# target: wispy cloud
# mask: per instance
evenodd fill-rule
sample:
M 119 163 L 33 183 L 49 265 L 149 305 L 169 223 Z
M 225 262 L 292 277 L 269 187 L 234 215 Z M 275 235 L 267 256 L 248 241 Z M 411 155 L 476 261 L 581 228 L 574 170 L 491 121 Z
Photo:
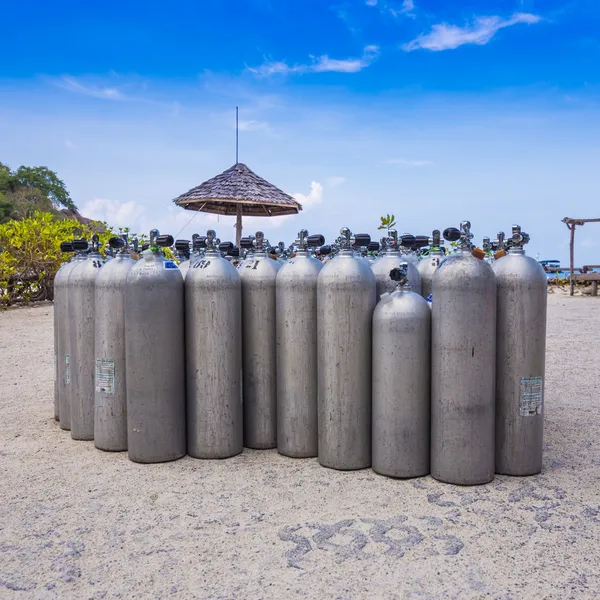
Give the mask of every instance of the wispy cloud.
M 248 71 L 260 76 L 285 75 L 293 74 L 314 73 L 334 72 L 345 73 L 356 73 L 371 65 L 379 57 L 379 47 L 375 45 L 369 45 L 364 47 L 362 56 L 358 58 L 335 59 L 331 58 L 327 55 L 316 57 L 311 56 L 312 62 L 309 64 L 304 64 L 290 65 L 283 61 L 267 61 L 258 67 L 248 67 Z
M 64 76 L 55 82 L 57 86 L 71 92 L 78 93 L 100 99 L 115 100 L 126 100 L 127 96 L 123 95 L 121 91 L 115 87 L 105 87 L 83 83 L 75 78 L 67 76 Z
M 386 161 L 386 164 L 393 165 L 400 165 L 404 166 L 417 167 L 432 166 L 435 164 L 431 161 L 425 160 L 419 160 L 397 159 L 391 159 Z
M 334 177 L 329 177 L 326 181 L 326 185 L 330 188 L 334 188 L 339 186 L 346 182 L 346 178 L 341 176 L 332 176 Z
M 378 0 L 366 0 L 365 3 L 368 6 L 376 6 Z
M 476 17 L 474 21 L 463 27 L 444 23 L 434 25 L 429 33 L 422 35 L 401 47 L 406 51 L 412 51 L 420 49 L 425 49 L 433 51 L 440 51 L 457 48 L 463 45 L 470 44 L 483 45 L 489 42 L 499 30 L 517 24 L 535 24 L 542 20 L 540 16 L 529 13 L 515 13 L 509 18 L 504 19 L 498 16 Z
M 240 120 L 238 124 L 240 131 L 272 131 L 269 123 L 264 121 L 254 120 Z
M 77 149 L 77 147 L 71 140 L 67 139 L 65 139 L 64 145 L 65 143 L 65 148 L 72 151 Z
M 415 7 L 414 0 L 404 0 L 400 3 L 396 2 L 388 2 L 384 1 L 378 3 L 378 0 L 366 0 L 365 4 L 368 6 L 373 7 L 379 6 L 380 12 L 383 14 L 389 13 L 394 17 L 402 17 L 407 16 L 413 18 L 415 17 L 414 12 Z

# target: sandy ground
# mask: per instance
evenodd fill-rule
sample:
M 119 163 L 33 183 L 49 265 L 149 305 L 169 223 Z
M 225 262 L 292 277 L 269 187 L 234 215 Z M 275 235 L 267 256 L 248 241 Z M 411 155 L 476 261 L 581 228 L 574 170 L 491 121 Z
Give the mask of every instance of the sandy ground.
M 567 298 L 561 292 L 549 296 L 545 466 L 542 475 L 528 478 L 497 477 L 491 485 L 465 489 L 439 483 L 428 477 L 410 481 L 391 480 L 366 470 L 346 474 L 321 468 L 314 459 L 298 460 L 283 458 L 274 451 L 248 451 L 227 461 L 203 461 L 187 458 L 170 464 L 143 466 L 130 462 L 125 453 L 109 454 L 96 450 L 91 442 L 76 442 L 53 421 L 52 310 L 50 304 L 0 313 L 0 598 L 427 598 L 600 598 L 600 449 L 599 370 L 600 298 Z

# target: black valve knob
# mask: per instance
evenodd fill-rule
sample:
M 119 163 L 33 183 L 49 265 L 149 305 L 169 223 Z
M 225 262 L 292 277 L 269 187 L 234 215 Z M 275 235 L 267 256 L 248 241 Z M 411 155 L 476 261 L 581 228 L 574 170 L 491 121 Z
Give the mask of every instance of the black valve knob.
M 353 237 L 355 238 L 355 244 L 353 244 L 357 247 L 368 247 L 368 246 L 371 241 L 371 236 L 368 234 L 357 234 Z
M 88 244 L 87 240 L 83 239 L 75 239 L 77 240 L 73 240 L 72 245 L 74 250 L 76 251 L 87 250 L 88 248 Z
M 65 253 L 74 251 L 73 243 L 71 242 L 62 242 L 60 246 L 60 248 L 61 252 L 65 252 Z
M 370 252 L 375 252 L 379 251 L 380 247 L 380 246 L 379 242 L 373 241 L 368 244 L 367 249 Z
M 240 247 L 246 249 L 254 248 L 253 247 L 253 238 L 247 237 L 245 237 L 240 239 Z
M 240 256 L 240 249 L 237 247 L 233 247 L 233 246 L 227 250 L 227 255 L 235 258 Z
M 429 236 L 418 235 L 416 236 L 415 237 L 415 242 L 414 246 L 418 249 L 423 248 L 429 245 Z
M 415 244 L 415 240 L 416 242 L 415 236 L 410 234 L 405 234 L 401 236 L 400 246 L 407 248 L 412 248 Z
M 331 246 L 327 245 L 323 245 L 319 250 L 319 254 L 322 256 L 326 256 L 330 254 L 331 252 Z
M 451 242 L 459 240 L 461 236 L 461 232 L 457 228 L 453 227 L 448 227 L 450 228 L 446 228 L 443 232 L 443 236 L 446 240 Z
M 406 274 L 405 273 L 402 269 L 398 268 L 392 268 L 389 275 L 393 281 L 400 281 L 405 278 Z
M 181 252 L 185 252 L 189 251 L 189 244 L 190 244 L 189 240 L 181 239 L 179 239 L 175 241 L 175 249 Z
M 325 239 L 323 235 L 319 234 L 312 234 L 314 235 L 310 235 L 306 238 L 306 242 L 309 247 L 314 247 L 321 246 L 325 243 Z
M 116 249 L 120 249 L 125 247 L 126 245 L 126 240 L 120 237 L 114 237 L 110 238 L 108 243 L 111 248 Z
M 174 244 L 174 240 L 173 236 L 166 234 L 165 235 L 161 235 L 157 236 L 155 240 L 155 244 L 160 247 L 169 247 L 173 245 Z
M 233 248 L 233 243 L 229 241 L 224 242 L 220 243 L 218 247 L 220 252 L 227 253 L 228 253 L 231 248 Z

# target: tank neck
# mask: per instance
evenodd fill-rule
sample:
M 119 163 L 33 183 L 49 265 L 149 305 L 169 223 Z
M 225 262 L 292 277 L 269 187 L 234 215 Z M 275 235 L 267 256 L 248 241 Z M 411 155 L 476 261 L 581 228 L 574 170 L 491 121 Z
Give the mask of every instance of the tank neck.
M 511 247 L 508 252 L 509 255 L 521 255 L 521 256 L 525 255 L 525 250 L 521 247 Z
M 388 247 L 387 246 L 385 253 L 386 256 L 400 256 L 400 252 L 398 248 Z
M 310 255 L 307 249 L 303 248 L 298 248 L 295 252 L 296 257 L 300 257 L 305 258 L 310 256 Z
M 207 248 L 205 252 L 205 257 L 210 257 L 212 258 L 221 257 L 220 253 L 217 249 L 213 248 Z
M 352 258 L 356 255 L 353 249 L 346 248 L 342 248 L 337 255 L 337 257 Z

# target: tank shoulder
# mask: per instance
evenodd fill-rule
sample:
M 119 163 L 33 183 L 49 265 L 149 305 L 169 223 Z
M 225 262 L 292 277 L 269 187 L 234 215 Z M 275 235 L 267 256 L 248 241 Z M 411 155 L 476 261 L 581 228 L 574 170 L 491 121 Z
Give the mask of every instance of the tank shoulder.
M 246 261 L 237 269 L 242 279 L 248 277 L 267 277 L 274 276 L 277 274 L 281 267 L 279 262 L 267 257 L 261 257 L 255 258 Z
M 543 268 L 538 261 L 531 257 L 526 255 L 517 255 L 509 254 L 504 257 L 494 262 L 492 268 L 498 280 L 505 277 L 537 279 L 547 285 L 547 277 Z
M 200 280 L 210 278 L 212 279 L 217 278 L 228 279 L 236 282 L 240 281 L 240 274 L 236 268 L 227 260 L 220 257 L 206 257 L 187 265 L 186 282 L 192 282 L 197 279 Z
M 304 276 L 308 277 L 313 276 L 316 278 L 324 266 L 320 261 L 313 258 L 292 258 L 282 265 L 278 272 L 277 277 L 277 281 L 292 280 Z
M 338 257 L 326 263 L 322 268 L 319 273 L 318 279 L 322 281 L 331 278 L 338 278 L 345 277 L 349 279 L 362 279 L 371 280 L 375 285 L 375 277 L 372 270 L 371 265 L 364 260 L 352 257 Z

